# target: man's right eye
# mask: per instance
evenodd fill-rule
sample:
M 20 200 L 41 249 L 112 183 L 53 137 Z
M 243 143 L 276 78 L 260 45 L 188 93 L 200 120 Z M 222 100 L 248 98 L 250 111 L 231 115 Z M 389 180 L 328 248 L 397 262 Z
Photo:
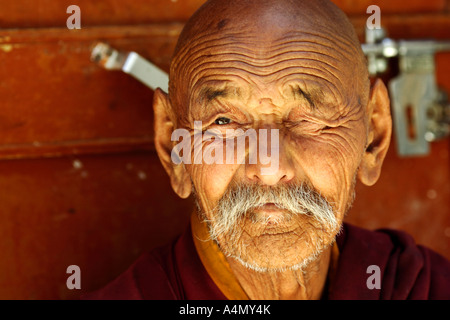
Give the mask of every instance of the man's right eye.
M 219 118 L 218 118 L 213 122 L 217 125 L 224 125 L 229 124 L 233 121 L 230 119 L 225 117 L 221 117 Z

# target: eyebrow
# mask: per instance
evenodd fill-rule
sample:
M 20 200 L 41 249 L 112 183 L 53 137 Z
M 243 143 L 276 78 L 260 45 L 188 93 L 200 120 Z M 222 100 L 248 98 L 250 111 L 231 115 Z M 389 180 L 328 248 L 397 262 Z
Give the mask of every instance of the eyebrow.
M 199 105 L 206 105 L 210 103 L 214 100 L 219 97 L 224 97 L 235 96 L 240 97 L 241 93 L 240 88 L 236 87 L 232 87 L 228 86 L 224 88 L 223 86 L 210 85 L 201 89 L 197 96 L 195 100 L 196 100 Z M 291 90 L 291 96 L 294 100 L 299 99 L 305 99 L 308 103 L 311 109 L 312 110 L 316 110 L 317 106 L 323 103 L 323 99 L 324 95 L 320 89 L 314 89 L 310 91 L 303 90 L 299 85 L 295 84 L 290 86 Z
M 299 97 L 299 96 L 303 98 L 307 101 L 311 108 L 311 110 L 315 110 L 318 104 L 321 104 L 323 101 L 323 92 L 320 90 L 315 89 L 315 90 L 309 92 L 305 90 L 304 90 L 298 85 L 292 85 L 291 88 L 292 97 L 295 99 Z
M 231 87 L 220 88 L 213 86 L 208 86 L 201 89 L 196 99 L 198 103 L 202 105 L 207 104 L 211 102 L 215 99 L 219 97 L 225 97 L 233 95 L 239 97 L 241 94 L 239 88 Z

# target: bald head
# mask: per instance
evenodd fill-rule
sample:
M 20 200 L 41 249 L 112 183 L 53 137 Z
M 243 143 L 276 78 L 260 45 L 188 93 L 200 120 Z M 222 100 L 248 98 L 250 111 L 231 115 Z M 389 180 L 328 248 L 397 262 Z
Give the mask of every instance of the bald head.
M 287 67 L 292 72 L 296 72 L 300 75 L 302 70 L 293 70 L 294 66 L 307 68 L 316 76 L 340 76 L 335 83 L 329 83 L 331 94 L 337 97 L 340 103 L 346 103 L 348 99 L 355 99 L 361 104 L 366 102 L 369 88 L 368 77 L 365 58 L 353 27 L 343 12 L 331 2 L 326 0 L 209 0 L 189 20 L 179 38 L 175 51 L 170 74 L 170 97 L 174 107 L 186 109 L 200 97 L 192 95 L 197 87 L 201 86 L 206 79 L 213 80 L 214 75 L 207 71 L 216 66 L 220 74 L 219 79 L 225 75 L 219 70 L 227 72 L 236 67 L 258 77 L 266 82 L 275 81 L 282 77 Z M 324 95 L 323 89 L 317 88 L 311 90 L 318 100 Z
M 227 0 L 210 0 L 205 3 L 191 18 L 186 25 L 178 41 L 177 51 L 201 34 L 217 32 L 221 33 L 232 30 L 244 33 L 253 33 L 263 36 L 271 36 L 282 35 L 290 31 L 321 32 L 344 35 L 351 41 L 357 41 L 352 26 L 343 12 L 331 2 L 326 0 Z

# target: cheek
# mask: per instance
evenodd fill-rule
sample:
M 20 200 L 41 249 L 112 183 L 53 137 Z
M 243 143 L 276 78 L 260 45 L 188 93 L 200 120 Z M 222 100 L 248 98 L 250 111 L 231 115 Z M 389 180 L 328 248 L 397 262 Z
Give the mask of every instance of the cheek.
M 356 135 L 334 134 L 327 134 L 329 133 L 314 137 L 304 137 L 293 139 L 296 142 L 290 145 L 296 149 L 293 153 L 297 169 L 304 171 L 298 175 L 306 176 L 307 180 L 331 202 L 333 202 L 337 205 L 337 209 L 341 210 L 346 207 L 346 203 L 350 195 L 354 177 L 359 164 L 361 155 L 360 146 L 361 142 L 356 138 L 351 139 Z
M 195 165 L 186 166 L 187 167 L 194 185 L 198 199 L 201 203 L 202 208 L 206 211 L 209 211 L 213 209 L 224 194 L 231 182 L 237 169 L 237 165 L 219 164 L 201 164 Z
M 209 211 L 214 208 L 223 195 L 224 195 L 242 164 L 239 164 L 246 158 L 238 158 L 237 142 L 235 138 L 233 144 L 224 139 L 209 140 L 204 137 L 199 148 L 192 146 L 192 151 L 193 159 L 191 163 L 195 163 L 194 158 L 195 154 L 201 153 L 201 158 L 197 158 L 197 162 L 203 162 L 199 164 L 188 165 L 187 168 L 192 180 L 198 197 L 204 210 Z

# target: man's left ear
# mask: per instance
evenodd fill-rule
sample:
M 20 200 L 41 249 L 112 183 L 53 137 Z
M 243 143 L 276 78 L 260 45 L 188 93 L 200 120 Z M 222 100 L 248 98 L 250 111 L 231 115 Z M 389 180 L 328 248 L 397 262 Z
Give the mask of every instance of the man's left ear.
M 382 80 L 376 79 L 375 83 L 372 85 L 367 109 L 369 130 L 368 131 L 368 137 L 366 149 L 361 162 L 358 172 L 358 177 L 361 182 L 368 186 L 374 185 L 379 178 L 381 172 L 381 168 L 390 144 L 392 129 L 392 121 L 390 109 L 390 102 L 387 90 Z

